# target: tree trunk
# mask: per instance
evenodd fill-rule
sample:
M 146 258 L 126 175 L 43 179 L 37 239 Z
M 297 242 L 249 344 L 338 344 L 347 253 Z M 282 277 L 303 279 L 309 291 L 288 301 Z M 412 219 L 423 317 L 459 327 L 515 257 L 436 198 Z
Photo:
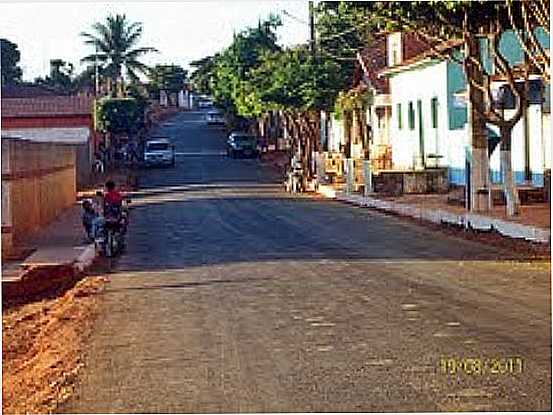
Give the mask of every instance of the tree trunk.
M 362 143 L 363 139 L 363 122 L 361 116 L 361 112 L 357 109 L 352 110 L 352 124 L 351 143 L 357 146 Z
M 512 217 L 520 214 L 520 202 L 514 179 L 512 164 L 511 141 L 512 128 L 506 127 L 501 129 L 501 149 L 500 158 L 503 189 L 506 201 L 506 206 L 507 216 Z
M 351 158 L 351 136 L 352 130 L 351 126 L 352 122 L 352 113 L 348 111 L 343 113 L 343 131 L 345 144 L 344 145 L 344 153 L 347 158 Z
M 469 95 L 468 106 L 468 119 L 471 148 L 470 179 L 470 188 L 466 191 L 467 201 L 467 208 L 474 212 L 485 212 L 490 210 L 491 206 L 489 171 L 488 144 L 486 122 L 484 118 L 477 109 L 478 107 L 482 111 L 484 107 L 484 96 L 482 91 L 474 87 L 468 82 L 467 86 Z M 474 58 L 480 60 L 480 53 L 478 39 L 470 35 L 465 45 L 465 53 Z M 479 85 L 483 85 L 483 75 L 480 70 L 473 65 L 466 72 L 467 77 L 473 80 Z

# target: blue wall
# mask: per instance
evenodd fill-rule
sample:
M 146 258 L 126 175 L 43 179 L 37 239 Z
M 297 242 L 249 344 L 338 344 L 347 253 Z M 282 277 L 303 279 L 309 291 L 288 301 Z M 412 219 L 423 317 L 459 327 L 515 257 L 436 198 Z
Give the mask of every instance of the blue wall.
M 461 168 L 449 168 L 448 173 L 449 183 L 457 185 L 465 185 L 465 169 Z M 539 187 L 544 185 L 544 179 L 543 174 L 539 173 L 532 173 L 532 184 Z M 492 184 L 502 184 L 501 172 L 493 169 L 490 173 L 491 179 Z M 525 183 L 524 176 L 524 172 L 520 171 L 515 171 L 514 173 L 515 183 L 519 185 Z
M 507 59 L 510 64 L 522 63 L 524 59 L 524 53 L 517 36 L 512 30 L 508 30 L 503 33 L 499 43 L 499 49 L 502 55 Z M 487 72 L 491 74 L 492 68 L 492 60 L 490 56 L 490 52 L 488 47 L 488 43 L 486 39 L 481 39 L 480 44 L 482 61 Z M 534 32 L 539 43 L 546 49 L 550 49 L 550 40 L 545 30 L 541 28 L 537 28 Z
M 467 107 L 466 105 L 462 106 L 456 106 L 454 94 L 467 89 L 467 84 L 466 79 L 462 65 L 448 60 L 447 71 L 447 94 L 448 116 L 449 130 L 462 129 L 468 120 Z

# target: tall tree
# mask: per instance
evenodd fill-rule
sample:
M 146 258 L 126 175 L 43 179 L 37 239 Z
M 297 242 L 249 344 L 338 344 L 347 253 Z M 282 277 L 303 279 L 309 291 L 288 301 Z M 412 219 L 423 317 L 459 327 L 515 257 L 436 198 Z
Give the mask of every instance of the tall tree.
M 369 14 L 370 6 L 367 2 L 323 1 L 317 5 L 315 14 L 317 38 L 316 43 L 316 51 L 320 59 L 333 61 L 338 64 L 338 68 L 340 75 L 339 80 L 333 92 L 335 99 L 340 91 L 347 90 L 351 87 L 358 52 L 369 45 L 373 34 L 381 24 L 380 20 Z
M 1 62 L 0 66 L 1 70 L 1 81 L 2 85 L 11 85 L 19 83 L 22 81 L 22 69 L 18 66 L 21 56 L 17 44 L 14 43 L 6 39 L 2 38 L 0 41 L 0 52 Z
M 245 114 L 258 117 L 269 110 L 278 110 L 284 117 L 286 124 L 294 139 L 293 145 L 296 154 L 299 154 L 305 173 L 304 180 L 312 179 L 313 151 L 317 150 L 319 130 L 319 113 L 321 109 L 330 109 L 334 103 L 333 91 L 341 80 L 339 66 L 334 62 L 314 57 L 308 47 L 301 46 L 265 54 L 259 66 L 250 72 L 250 78 L 246 84 L 244 98 L 240 103 L 239 107 Z
M 268 19 L 259 22 L 257 27 L 249 28 L 235 35 L 232 44 L 222 52 L 217 60 L 210 84 L 210 88 L 217 103 L 230 113 L 238 114 L 237 102 L 243 99 L 244 89 L 244 83 L 248 78 L 249 71 L 259 65 L 260 60 L 265 53 L 281 50 L 277 43 L 276 29 L 281 25 L 280 17 L 271 15 Z
M 130 22 L 125 15 L 108 15 L 105 22 L 98 22 L 92 25 L 93 33 L 84 32 L 80 35 L 85 38 L 85 44 L 95 47 L 95 53 L 82 58 L 82 62 L 93 63 L 97 61 L 103 65 L 103 74 L 111 80 L 112 86 L 119 84 L 118 93 L 122 95 L 124 74 L 132 81 L 137 81 L 140 73 L 147 73 L 148 67 L 138 59 L 149 52 L 158 52 L 154 47 L 137 47 L 143 32 L 143 25 L 139 22 Z
M 214 71 L 220 54 L 214 54 L 216 55 L 206 57 L 192 62 L 189 65 L 195 68 L 190 78 L 191 83 L 194 90 L 199 93 L 204 94 L 210 94 L 210 84 L 214 76 Z

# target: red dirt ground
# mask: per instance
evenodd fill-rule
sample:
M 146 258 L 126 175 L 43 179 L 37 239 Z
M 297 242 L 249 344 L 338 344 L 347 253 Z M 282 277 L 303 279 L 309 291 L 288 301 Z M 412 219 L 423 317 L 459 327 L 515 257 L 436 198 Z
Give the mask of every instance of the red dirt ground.
M 2 320 L 3 325 L 2 336 L 3 345 L 2 356 L 2 413 L 48 413 L 55 412 L 58 405 L 66 400 L 71 394 L 78 370 L 82 365 L 81 359 L 83 343 L 90 332 L 91 325 L 97 312 L 98 294 L 102 292 L 106 279 L 102 277 L 89 277 L 83 279 L 61 296 L 10 308 L 3 311 Z

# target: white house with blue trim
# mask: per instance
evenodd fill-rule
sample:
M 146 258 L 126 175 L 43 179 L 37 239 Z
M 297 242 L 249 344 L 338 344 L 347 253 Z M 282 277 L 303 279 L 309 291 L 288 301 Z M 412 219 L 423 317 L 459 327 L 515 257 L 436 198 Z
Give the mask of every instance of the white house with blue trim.
M 394 169 L 417 170 L 433 167 L 447 167 L 450 184 L 465 185 L 467 153 L 470 144 L 467 118 L 466 93 L 467 87 L 462 65 L 453 61 L 436 58 L 434 53 L 427 51 L 414 58 L 400 62 L 381 72 L 381 76 L 389 77 L 392 111 L 390 139 L 392 149 L 392 161 Z M 512 162 L 516 182 L 543 186 L 543 174 L 545 169 L 550 169 L 551 163 L 550 110 L 550 89 L 537 78 L 531 81 L 530 104 L 528 110 L 528 128 L 523 118 L 514 128 L 512 138 Z M 489 125 L 489 148 L 492 152 L 490 160 L 490 171 L 492 182 L 498 183 L 501 177 L 500 170 L 497 128 Z M 521 61 L 522 52 L 513 33 L 505 33 L 500 46 L 511 62 Z M 437 47 L 444 48 L 458 48 L 461 42 L 452 41 Z M 549 39 L 543 31 L 539 39 L 545 47 L 549 49 Z M 393 48 L 393 41 L 388 46 Z M 529 134 L 524 134 L 526 127 Z

